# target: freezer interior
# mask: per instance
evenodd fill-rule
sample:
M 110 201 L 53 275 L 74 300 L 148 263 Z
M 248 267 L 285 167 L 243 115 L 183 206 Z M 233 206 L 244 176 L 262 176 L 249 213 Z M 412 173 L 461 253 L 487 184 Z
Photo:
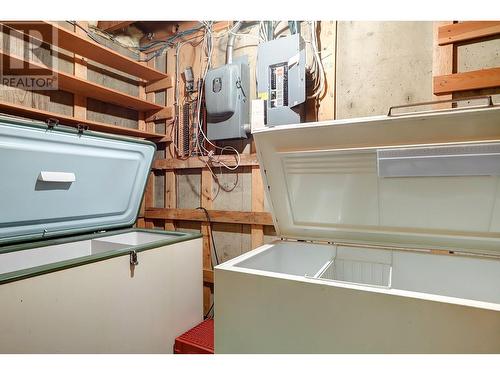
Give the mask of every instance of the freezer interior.
M 279 242 L 266 246 L 255 255 L 233 264 L 235 268 L 245 272 L 245 269 L 263 271 L 286 275 L 301 276 L 305 279 L 314 279 L 338 285 L 340 283 L 347 285 L 358 284 L 383 289 L 394 289 L 494 303 L 500 303 L 500 259 L 469 256 L 449 255 L 442 255 L 425 252 L 381 249 L 362 246 L 348 246 L 329 244 L 314 244 L 290 241 L 291 242 Z
M 96 256 L 123 250 L 136 246 L 150 245 L 156 243 L 162 245 L 164 241 L 181 237 L 181 234 L 155 233 L 136 231 L 131 231 L 124 233 L 100 236 L 90 239 L 62 243 L 53 245 L 36 247 L 17 251 L 6 252 L 0 254 L 0 275 L 8 273 L 80 258 L 90 256 Z

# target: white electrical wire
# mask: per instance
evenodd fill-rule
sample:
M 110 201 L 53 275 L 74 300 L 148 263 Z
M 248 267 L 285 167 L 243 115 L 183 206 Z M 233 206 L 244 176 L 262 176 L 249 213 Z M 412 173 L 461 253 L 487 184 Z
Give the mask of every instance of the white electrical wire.
M 196 136 L 196 142 L 198 149 L 201 153 L 200 159 L 202 159 L 216 181 L 219 187 L 226 191 L 231 191 L 236 187 L 237 181 L 231 189 L 226 188 L 221 186 L 217 175 L 213 171 L 209 162 L 216 163 L 229 170 L 235 170 L 240 166 L 241 160 L 240 154 L 233 146 L 227 146 L 221 147 L 216 145 L 209 140 L 202 128 L 201 113 L 201 105 L 203 97 L 203 86 L 209 69 L 211 65 L 213 50 L 213 41 L 214 37 L 212 29 L 213 22 L 202 22 L 205 27 L 204 46 L 204 50 L 206 51 L 207 59 L 202 75 L 203 79 L 199 81 L 198 92 L 197 113 L 196 118 L 198 134 Z M 221 159 L 222 153 L 227 150 L 234 152 L 236 159 L 236 165 L 232 167 L 223 162 Z M 203 137 L 204 141 L 213 146 L 215 150 L 220 150 L 220 155 L 217 157 L 216 153 L 212 150 L 207 149 L 200 140 L 200 135 Z M 203 158 L 203 153 L 206 153 L 207 159 Z M 235 29 L 232 28 L 229 32 Z
M 325 73 L 323 63 L 320 54 L 318 46 L 317 35 L 317 21 L 310 21 L 311 41 L 311 47 L 313 51 L 313 63 L 311 69 L 311 74 L 315 80 L 313 92 L 308 98 L 315 98 L 319 97 L 324 93 L 325 85 Z

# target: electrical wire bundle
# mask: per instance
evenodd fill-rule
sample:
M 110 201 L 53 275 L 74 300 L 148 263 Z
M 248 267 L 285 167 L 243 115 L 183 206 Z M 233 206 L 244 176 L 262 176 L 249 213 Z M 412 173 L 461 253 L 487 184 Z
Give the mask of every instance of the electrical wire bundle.
M 121 42 L 112 34 L 90 25 L 88 29 L 84 28 L 75 21 L 66 21 L 70 24 L 79 28 L 85 32 L 90 39 L 97 43 L 102 44 L 102 41 L 95 36 L 103 37 L 110 40 L 124 48 L 128 49 L 135 53 L 144 52 L 156 47 L 161 46 L 152 54 L 146 59 L 138 61 L 146 62 L 162 54 L 167 48 L 174 47 L 176 42 L 177 41 L 195 33 L 204 28 L 203 24 L 197 27 L 178 32 L 169 37 L 164 40 L 157 40 L 145 45 L 136 47 L 134 46 L 126 45 Z
M 311 76 L 313 77 L 313 86 L 312 93 L 307 98 L 319 98 L 323 95 L 325 88 L 325 73 L 322 60 L 320 56 L 318 45 L 317 34 L 318 29 L 317 21 L 310 21 L 311 40 L 310 42 L 313 53 L 313 58 L 312 65 L 310 69 Z
M 214 172 L 212 167 L 214 163 L 221 167 L 231 171 L 237 170 L 241 162 L 241 157 L 239 152 L 233 147 L 228 145 L 221 147 L 210 141 L 203 130 L 202 111 L 201 112 L 204 92 L 204 87 L 206 76 L 211 66 L 213 55 L 214 44 L 213 21 L 201 21 L 205 28 L 205 34 L 203 42 L 203 49 L 206 55 L 206 61 L 202 73 L 201 78 L 198 83 L 198 93 L 196 117 L 195 119 L 197 127 L 196 144 L 199 154 L 200 159 L 204 161 L 205 164 L 210 171 L 219 188 L 225 191 L 232 191 L 237 186 L 238 180 L 237 178 L 232 187 L 228 188 L 220 183 L 219 178 Z M 234 155 L 237 163 L 233 166 L 228 165 L 222 158 L 223 153 L 229 151 Z M 238 25 L 234 25 L 227 33 L 233 33 Z M 209 149 L 204 145 L 209 145 Z M 221 35 L 216 36 L 220 37 Z

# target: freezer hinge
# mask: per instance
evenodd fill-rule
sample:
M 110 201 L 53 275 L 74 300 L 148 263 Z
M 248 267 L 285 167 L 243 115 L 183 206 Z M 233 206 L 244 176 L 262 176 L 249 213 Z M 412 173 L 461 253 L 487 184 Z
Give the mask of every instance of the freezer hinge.
M 134 250 L 130 252 L 130 264 L 134 266 L 137 266 L 139 263 L 137 254 L 136 250 Z
M 59 125 L 59 120 L 55 118 L 48 118 L 46 121 L 47 126 L 49 130 L 51 130 L 55 128 L 55 127 Z
M 77 127 L 78 134 L 81 135 L 85 132 L 83 131 L 87 131 L 89 130 L 89 126 L 87 125 L 82 124 L 78 124 Z

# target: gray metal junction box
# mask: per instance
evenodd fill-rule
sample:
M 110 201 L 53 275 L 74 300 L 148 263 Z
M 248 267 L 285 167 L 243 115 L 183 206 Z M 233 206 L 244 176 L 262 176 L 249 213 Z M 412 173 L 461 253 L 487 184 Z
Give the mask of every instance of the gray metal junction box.
M 245 58 L 240 61 L 222 66 L 208 71 L 205 83 L 205 92 L 207 116 L 207 137 L 211 140 L 216 140 L 240 138 L 247 138 L 246 129 L 249 129 L 249 105 L 250 101 L 249 92 L 249 71 L 248 60 Z

